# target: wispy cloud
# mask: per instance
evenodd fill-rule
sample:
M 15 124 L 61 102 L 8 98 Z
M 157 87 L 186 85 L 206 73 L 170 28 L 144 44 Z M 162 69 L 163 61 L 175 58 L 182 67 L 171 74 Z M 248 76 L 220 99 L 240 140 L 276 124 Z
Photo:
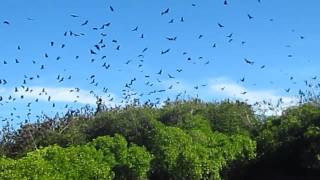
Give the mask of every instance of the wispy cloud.
M 237 83 L 227 78 L 212 78 L 208 80 L 205 87 L 201 87 L 198 83 L 199 89 L 194 89 L 195 85 L 193 85 L 187 82 L 180 80 L 178 84 L 174 81 L 167 81 L 163 84 L 166 86 L 174 85 L 170 92 L 177 93 L 186 91 L 188 95 L 196 95 L 200 98 L 204 100 L 222 100 L 224 99 L 239 100 L 247 102 L 248 104 L 255 105 L 254 107 L 257 113 L 264 113 L 268 115 L 277 115 L 281 114 L 283 110 L 298 103 L 298 98 L 294 96 L 283 95 L 274 89 L 251 89 Z
M 235 82 L 227 78 L 214 78 L 207 81 L 206 86 L 196 89 L 190 84 L 181 80 L 163 82 L 163 84 L 166 89 L 172 85 L 174 86 L 167 92 L 176 93 L 186 91 L 188 95 L 197 94 L 199 98 L 206 100 L 215 99 L 223 99 L 227 98 L 237 100 L 241 100 L 245 101 L 249 104 L 255 104 L 259 101 L 259 108 L 268 114 L 278 114 L 282 112 L 282 110 L 290 106 L 297 104 L 298 100 L 295 96 L 286 96 L 279 94 L 276 90 L 268 89 L 258 90 L 246 88 L 246 87 Z M 82 89 L 77 89 L 69 87 L 44 87 L 32 86 L 27 89 L 19 87 L 17 92 L 13 89 L 0 89 L 1 94 L 12 95 L 18 99 L 22 95 L 26 100 L 30 99 L 34 100 L 37 99 L 44 102 L 49 100 L 49 96 L 51 102 L 60 102 L 71 103 L 75 102 L 85 104 L 95 105 L 97 100 L 96 96 L 101 97 L 107 106 L 113 106 L 122 103 L 118 103 L 116 95 L 110 93 L 106 94 L 102 92 L 95 92 Z M 276 107 L 276 109 L 270 109 L 270 107 Z
M 228 98 L 235 99 L 239 99 L 245 101 L 249 104 L 254 104 L 258 103 L 259 107 L 267 113 L 270 114 L 278 114 L 288 107 L 294 105 L 298 104 L 298 99 L 293 96 L 287 96 L 279 94 L 276 90 L 271 89 L 257 90 L 249 89 L 232 81 L 225 78 L 217 78 L 209 80 L 209 89 L 215 94 Z
M 24 98 L 29 99 L 37 99 L 40 101 L 47 101 L 49 100 L 53 102 L 63 102 L 68 103 L 75 102 L 83 104 L 88 104 L 92 105 L 96 104 L 97 98 L 96 99 L 96 95 L 92 90 L 91 92 L 86 90 L 73 88 L 63 87 L 42 87 L 33 86 L 29 87 L 27 88 L 29 89 L 23 88 L 18 88 L 17 91 L 14 89 L 8 90 L 4 90 L 8 94 L 12 95 L 16 97 L 24 96 Z M 115 95 L 111 93 L 106 94 L 101 92 L 97 95 L 102 98 L 106 105 L 114 105 L 113 100 L 115 101 Z

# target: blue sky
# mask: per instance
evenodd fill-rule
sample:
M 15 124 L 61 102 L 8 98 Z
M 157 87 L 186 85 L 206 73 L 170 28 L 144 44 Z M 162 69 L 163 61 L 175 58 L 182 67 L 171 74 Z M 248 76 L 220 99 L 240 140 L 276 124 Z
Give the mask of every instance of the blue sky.
M 31 119 L 43 112 L 50 115 L 67 110 L 65 106 L 76 108 L 89 104 L 94 105 L 95 99 L 94 94 L 102 97 L 108 105 L 120 104 L 125 84 L 136 78 L 129 90 L 134 98 L 143 93 L 142 100 L 150 99 L 154 101 L 158 98 L 162 100 L 186 91 L 186 97 L 196 95 L 205 100 L 217 100 L 225 98 L 233 98 L 246 100 L 250 103 L 266 99 L 275 102 L 281 97 L 288 103 L 294 100 L 298 90 L 305 89 L 304 81 L 320 75 L 320 64 L 317 46 L 320 39 L 320 26 L 318 22 L 320 2 L 316 0 L 303 1 L 293 0 L 262 0 L 260 4 L 255 0 L 229 0 L 228 5 L 224 5 L 222 0 L 175 0 L 152 1 L 144 0 L 131 1 L 125 0 L 92 1 L 86 0 L 52 0 L 42 1 L 2 0 L 0 8 L 0 45 L 1 49 L 0 60 L 1 79 L 5 79 L 9 83 L 0 85 L 2 100 L 0 117 L 18 123 L 28 119 L 27 113 L 30 112 Z M 245 63 L 244 58 L 254 62 L 253 66 Z M 176 41 L 168 41 L 166 37 L 177 37 Z M 111 25 L 100 30 L 101 25 L 109 23 Z M 69 36 L 70 31 L 76 34 L 84 34 L 79 36 Z M 97 44 L 101 46 L 105 43 L 105 48 L 95 49 Z M 149 95 L 154 90 L 167 90 Z M 39 95 L 44 87 L 47 95 Z M 11 96 L 16 97 L 15 101 L 7 99 Z M 168 14 L 160 14 L 168 8 Z M 90 50 L 94 50 L 98 54 L 90 54 Z M 105 64 L 111 68 L 106 69 L 101 65 Z M 104 93 L 102 88 L 108 88 L 108 92 Z M 170 49 L 165 55 L 160 52 Z M 162 69 L 162 75 L 155 74 Z M 176 77 L 169 79 L 168 74 Z M 13 92 L 16 86 L 19 92 Z M 218 22 L 224 26 L 220 29 Z M 109 10 L 111 5 L 115 11 Z M 48 95 L 52 99 L 48 103 Z M 290 93 L 285 92 L 290 87 Z M 8 21 L 9 25 L 1 22 Z M 240 81 L 244 76 L 245 82 Z M 71 17 L 72 13 L 78 17 Z M 183 69 L 179 73 L 176 69 Z M 248 14 L 254 18 L 249 19 Z M 98 44 L 102 38 L 103 43 Z M 137 27 L 137 31 L 131 31 Z M 243 95 L 244 90 L 248 93 Z

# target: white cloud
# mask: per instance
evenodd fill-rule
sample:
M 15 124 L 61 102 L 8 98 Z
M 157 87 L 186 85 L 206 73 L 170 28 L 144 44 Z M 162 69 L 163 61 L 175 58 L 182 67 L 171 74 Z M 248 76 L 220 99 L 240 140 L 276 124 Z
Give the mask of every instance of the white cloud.
M 62 87 L 41 87 L 33 86 L 29 87 L 28 88 L 28 92 L 27 90 L 22 88 L 18 88 L 18 92 L 14 92 L 16 91 L 12 89 L 10 94 L 14 94 L 16 97 L 19 96 L 23 95 L 25 97 L 23 98 L 32 99 L 37 99 L 40 101 L 48 101 L 49 95 L 50 97 L 50 101 L 55 102 L 64 102 L 68 103 L 75 102 L 83 104 L 88 104 L 92 105 L 96 104 L 97 99 L 96 98 L 93 92 L 90 93 L 90 91 L 80 89 L 77 91 L 78 90 L 74 88 Z M 106 105 L 113 105 L 116 104 L 110 101 L 111 98 L 115 99 L 115 94 L 114 96 L 111 92 L 107 95 L 100 95 L 99 93 L 99 97 L 101 96 Z
M 191 94 L 195 93 L 200 95 L 200 98 L 208 99 L 208 97 L 212 97 L 216 99 L 228 98 L 236 100 L 241 100 L 245 101 L 249 104 L 254 104 L 259 101 L 259 110 L 267 114 L 280 114 L 282 110 L 290 106 L 297 104 L 298 101 L 296 97 L 290 96 L 283 96 L 279 94 L 274 90 L 255 90 L 249 89 L 226 78 L 217 78 L 215 79 L 209 79 L 207 88 L 201 88 L 200 92 L 194 89 L 193 86 L 182 81 L 178 81 L 181 83 L 176 83 L 176 81 L 168 81 L 163 83 L 165 87 L 173 85 L 172 92 L 181 92 L 185 90 Z M 0 92 L 12 95 L 18 98 L 19 96 L 23 95 L 25 99 L 37 99 L 40 101 L 48 101 L 49 96 L 51 97 L 50 101 L 55 102 L 60 102 L 71 103 L 76 101 L 77 103 L 95 105 L 97 100 L 94 93 L 81 89 L 78 92 L 75 88 L 63 87 L 44 87 L 32 86 L 27 90 L 20 87 L 16 93 L 15 90 L 0 89 Z M 100 92 L 99 96 L 101 97 L 107 106 L 114 106 L 121 103 L 117 102 L 117 97 L 111 93 L 105 94 Z M 279 103 L 280 98 L 281 100 L 280 106 L 275 106 Z M 274 109 L 270 109 L 270 107 L 277 107 Z M 112 97 L 113 101 L 109 101 Z M 240 94 L 244 92 L 247 94 Z
M 199 83 L 202 84 L 207 84 L 207 86 L 201 87 L 198 83 L 199 89 L 195 89 L 193 85 L 189 83 L 182 80 L 171 80 L 163 81 L 164 87 L 168 87 L 173 84 L 173 88 L 169 92 L 176 93 L 180 93 L 186 91 L 187 95 L 193 96 L 198 95 L 198 97 L 204 100 L 221 100 L 227 98 L 233 100 L 239 100 L 244 101 L 251 105 L 255 105 L 253 107 L 258 114 L 275 115 L 280 115 L 285 109 L 298 103 L 298 98 L 294 96 L 290 96 L 282 95 L 277 91 L 273 89 L 266 89 L 260 90 L 250 89 L 231 80 L 227 78 L 218 78 L 210 79 L 205 83 Z M 177 84 L 176 82 L 180 82 Z
M 215 94 L 229 98 L 233 99 L 237 99 L 245 101 L 249 104 L 254 104 L 258 102 L 259 111 L 263 111 L 267 114 L 281 114 L 283 110 L 290 106 L 297 104 L 298 100 L 295 96 L 283 96 L 279 94 L 274 90 L 255 90 L 249 89 L 225 78 L 218 78 L 209 81 L 209 89 Z

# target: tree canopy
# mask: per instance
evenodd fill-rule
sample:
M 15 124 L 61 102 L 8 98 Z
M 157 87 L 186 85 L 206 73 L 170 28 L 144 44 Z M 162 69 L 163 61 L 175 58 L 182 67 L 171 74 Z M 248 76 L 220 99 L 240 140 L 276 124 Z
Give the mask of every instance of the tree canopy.
M 249 105 L 241 102 L 224 101 L 219 103 L 210 103 L 197 100 L 168 102 L 163 107 L 157 108 L 147 106 L 133 105 L 122 108 L 107 109 L 95 113 L 91 116 L 75 115 L 68 115 L 55 119 L 48 118 L 43 121 L 31 124 L 24 124 L 18 130 L 3 129 L 0 149 L 2 156 L 0 160 L 0 179 L 255 179 L 265 173 L 264 178 L 299 176 L 304 177 L 319 177 L 320 167 L 320 109 L 318 105 L 309 103 L 289 108 L 280 116 L 270 116 L 265 119 L 260 119 Z

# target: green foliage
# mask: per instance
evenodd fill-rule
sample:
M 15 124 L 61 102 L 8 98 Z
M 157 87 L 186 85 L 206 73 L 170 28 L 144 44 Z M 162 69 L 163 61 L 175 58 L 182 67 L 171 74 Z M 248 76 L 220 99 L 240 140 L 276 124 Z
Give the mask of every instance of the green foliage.
M 257 134 L 260 123 L 254 114 L 254 112 L 251 107 L 247 104 L 239 101 L 234 102 L 228 101 L 224 101 L 220 103 L 204 103 L 197 99 L 185 102 L 183 101 L 168 102 L 160 111 L 160 121 L 167 125 L 174 126 L 178 124 L 184 124 L 186 119 L 189 116 L 195 116 L 199 115 L 203 117 L 209 121 L 213 130 L 229 134 L 236 134 L 255 135 Z
M 101 113 L 88 123 L 88 126 L 85 131 L 89 139 L 92 139 L 100 136 L 107 135 L 113 135 L 117 133 L 123 135 L 129 142 L 133 142 L 139 145 L 145 145 L 149 143 L 148 138 L 150 133 L 153 129 L 153 122 L 156 115 L 153 109 L 145 108 L 140 108 L 128 107 L 125 109 L 117 110 L 113 110 Z
M 203 114 L 205 113 L 207 104 L 202 102 L 198 99 L 194 99 L 194 100 L 187 101 L 183 101 L 167 102 L 165 106 L 164 107 L 160 109 L 160 115 L 159 120 L 163 123 L 167 125 L 175 125 L 183 122 L 185 118 L 185 116 L 190 115 Z
M 320 144 L 319 146 L 320 138 L 320 108 L 313 104 L 305 104 L 300 106 L 291 108 L 284 112 L 283 116 L 275 117 L 269 117 L 263 125 L 261 131 L 257 137 L 258 151 L 258 157 L 259 157 L 249 170 L 255 166 L 260 167 L 265 169 L 274 167 L 283 171 L 288 174 L 293 170 L 295 174 L 305 176 L 310 174 L 319 176 L 320 168 Z
M 0 151 L 3 156 L 0 160 L 0 179 L 233 179 L 249 179 L 249 174 L 256 178 L 255 173 L 264 172 L 274 174 L 273 168 L 285 172 L 303 172 L 307 174 L 311 171 L 320 176 L 315 172 L 320 172 L 320 107 L 315 104 L 306 104 L 290 108 L 281 116 L 268 117 L 260 121 L 249 105 L 239 102 L 224 101 L 219 103 L 207 103 L 196 100 L 168 102 L 161 108 L 154 108 L 147 106 L 131 106 L 102 110 L 91 116 L 71 115 L 56 119 L 46 119 L 42 122 L 22 125 L 17 131 L 3 130 L 0 146 Z
M 137 146 L 138 145 L 132 145 L 128 150 L 128 154 L 127 158 L 126 165 L 131 171 L 131 173 L 130 177 L 134 177 L 131 179 L 147 179 L 149 171 L 150 171 L 151 167 L 151 159 L 152 161 L 154 157 L 152 154 L 148 153 L 147 152 L 145 148 Z
M 144 147 L 140 147 L 136 145 L 128 146 L 127 142 L 123 136 L 117 134 L 112 138 L 108 136 L 96 138 L 92 143 L 89 143 L 89 145 L 94 147 L 99 150 L 101 150 L 106 157 L 114 156 L 115 160 L 115 164 L 113 165 L 113 169 L 115 172 L 117 179 L 146 179 L 150 168 L 150 163 L 153 159 L 153 155 L 148 152 Z
M 211 132 L 210 128 L 203 126 L 209 122 L 197 115 L 193 121 L 187 120 L 186 126 L 183 124 L 184 130 L 176 127 L 167 127 L 163 125 L 158 125 L 153 137 L 154 144 L 151 152 L 156 156 L 154 170 L 159 171 L 157 176 L 166 176 L 162 178 L 181 179 L 221 179 L 220 172 L 236 159 L 238 161 L 251 159 L 255 157 L 255 151 L 256 147 L 255 142 L 248 137 L 241 135 L 233 136 L 229 137 L 220 133 L 215 133 Z
M 213 129 L 220 132 L 230 134 L 238 134 L 255 135 L 258 130 L 259 122 L 255 116 L 252 108 L 248 105 L 244 103 L 236 101 L 236 102 L 224 101 L 217 104 L 209 104 L 207 111 L 206 116 L 210 122 Z
M 63 148 L 55 145 L 51 146 L 29 153 L 23 158 L 16 160 L 9 159 L 4 157 L 0 159 L 0 179 L 62 179 L 60 180 L 69 179 L 113 179 L 119 173 L 127 179 L 146 179 L 150 167 L 150 163 L 153 158 L 151 154 L 147 152 L 145 148 L 134 145 L 128 147 L 126 140 L 122 136 L 118 135 L 114 137 L 101 137 L 86 145 L 78 146 L 72 146 L 67 148 Z M 119 167 L 126 167 L 130 170 L 127 175 L 123 172 L 113 171 Z
M 69 179 L 112 179 L 114 175 L 112 173 L 110 164 L 106 161 L 102 153 L 93 148 L 86 146 L 72 147 L 64 149 L 60 147 L 56 146 L 51 146 L 40 150 L 31 152 L 27 156 L 22 158 L 18 160 L 14 160 L 3 158 L 1 159 L 0 164 L 1 169 L 0 172 L 0 179 Z
M 14 132 L 9 132 L 3 135 L 3 140 L 1 143 L 2 145 L 0 148 L 4 155 L 11 157 L 20 157 L 24 156 L 28 152 L 35 150 L 40 147 L 46 147 L 50 145 L 57 144 L 63 147 L 66 147 L 72 145 L 78 145 L 86 143 L 86 135 L 82 131 L 84 128 L 86 119 L 79 117 L 74 118 L 72 117 L 66 116 L 58 120 L 49 119 L 41 123 L 27 124 L 21 126 L 21 128 Z
M 195 130 L 193 129 L 199 130 L 205 133 L 205 134 L 209 134 L 212 133 L 212 130 L 210 126 L 210 122 L 202 115 L 189 115 L 191 114 L 187 115 L 186 116 L 183 121 L 177 124 L 176 126 L 188 132 L 188 131 Z

